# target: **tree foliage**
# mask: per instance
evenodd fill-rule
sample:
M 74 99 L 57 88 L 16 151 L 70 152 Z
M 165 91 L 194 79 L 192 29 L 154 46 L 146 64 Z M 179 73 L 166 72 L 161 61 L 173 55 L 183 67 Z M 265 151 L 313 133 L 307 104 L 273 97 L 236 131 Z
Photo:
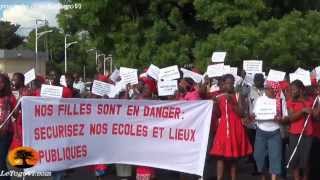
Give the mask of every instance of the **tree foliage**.
M 213 51 L 219 50 L 228 51 L 227 63 L 240 66 L 243 59 L 260 59 L 264 60 L 266 67 L 290 71 L 298 66 L 307 67 L 319 64 L 319 52 L 318 48 L 320 41 L 319 33 L 320 15 L 319 11 L 320 3 L 316 0 L 285 0 L 281 1 L 273 0 L 167 0 L 97 0 L 93 1 L 79 0 L 60 0 L 61 4 L 81 3 L 81 9 L 74 9 L 62 10 L 58 16 L 59 25 L 67 32 L 74 34 L 84 31 L 88 32 L 91 43 L 87 43 L 86 46 L 91 45 L 107 54 L 112 53 L 117 65 L 141 68 L 145 67 L 152 63 L 162 67 L 174 64 L 183 64 L 192 63 L 204 70 L 206 65 L 210 62 L 210 57 Z M 85 57 L 88 55 L 81 54 Z M 82 50 L 78 52 L 86 52 Z
M 12 49 L 18 47 L 23 42 L 23 38 L 16 34 L 16 33 L 20 26 L 18 25 L 11 24 L 10 22 L 2 21 L 0 21 L 0 49 Z

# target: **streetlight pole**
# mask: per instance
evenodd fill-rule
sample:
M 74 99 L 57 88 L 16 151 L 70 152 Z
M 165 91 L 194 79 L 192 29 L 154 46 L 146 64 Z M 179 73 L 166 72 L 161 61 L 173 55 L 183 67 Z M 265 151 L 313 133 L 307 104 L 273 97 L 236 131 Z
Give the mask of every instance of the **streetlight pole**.
M 67 48 L 68 48 L 72 45 L 78 43 L 77 41 L 72 41 L 74 42 L 67 43 L 67 37 L 71 35 L 67 34 L 65 36 L 65 44 L 64 42 L 65 46 L 65 50 L 64 48 L 65 52 L 65 73 L 67 73 Z
M 47 23 L 47 20 L 37 19 L 36 18 L 35 34 L 35 63 L 34 67 L 36 72 L 37 72 L 38 66 L 38 39 L 45 34 L 50 33 L 48 32 L 52 32 L 52 30 L 42 32 L 38 34 L 38 22 L 43 22 Z
M 100 56 L 103 56 L 103 61 L 105 58 L 105 54 L 101 53 L 103 54 L 97 54 L 97 63 L 98 65 L 98 61 Z M 101 67 L 97 66 L 98 67 L 97 70 L 99 73 L 100 68 Z
M 112 56 L 110 53 L 107 58 L 104 58 L 104 75 L 106 75 L 106 61 L 108 61 L 109 59 L 110 65 L 109 63 L 110 67 L 110 73 L 112 73 Z
M 87 52 L 94 51 L 95 51 L 95 58 L 96 64 L 97 66 L 98 58 L 98 50 L 96 48 L 92 48 L 92 49 L 87 50 Z

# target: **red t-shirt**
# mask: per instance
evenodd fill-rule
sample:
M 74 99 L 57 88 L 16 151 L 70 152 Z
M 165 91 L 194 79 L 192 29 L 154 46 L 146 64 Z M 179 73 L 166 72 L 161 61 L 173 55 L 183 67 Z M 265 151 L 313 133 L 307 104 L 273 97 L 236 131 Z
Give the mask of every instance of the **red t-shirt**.
M 312 108 L 313 103 L 313 99 L 311 98 L 309 98 L 304 101 L 296 101 L 288 100 L 287 103 L 288 110 L 292 111 L 293 113 L 301 111 L 304 108 L 308 108 L 306 107 Z M 304 126 L 305 121 L 307 117 L 307 115 L 291 123 L 289 128 L 289 132 L 292 134 L 300 134 Z M 313 122 L 312 118 L 310 118 L 306 127 L 304 131 L 304 135 L 308 135 L 309 136 L 313 135 Z
M 63 98 L 72 98 L 73 96 L 73 90 L 72 89 L 67 87 L 63 87 L 63 93 L 62 94 Z

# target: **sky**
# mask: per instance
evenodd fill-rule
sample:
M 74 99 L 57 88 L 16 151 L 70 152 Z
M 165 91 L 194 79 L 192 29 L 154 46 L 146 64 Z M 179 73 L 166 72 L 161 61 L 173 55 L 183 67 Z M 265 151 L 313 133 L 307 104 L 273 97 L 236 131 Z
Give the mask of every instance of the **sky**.
M 61 7 L 58 0 L 0 0 L 0 20 L 9 21 L 15 24 L 21 25 L 18 34 L 23 35 L 27 35 L 31 30 L 35 28 L 35 19 L 44 19 L 48 20 L 50 26 L 58 26 L 56 16 L 58 14 Z

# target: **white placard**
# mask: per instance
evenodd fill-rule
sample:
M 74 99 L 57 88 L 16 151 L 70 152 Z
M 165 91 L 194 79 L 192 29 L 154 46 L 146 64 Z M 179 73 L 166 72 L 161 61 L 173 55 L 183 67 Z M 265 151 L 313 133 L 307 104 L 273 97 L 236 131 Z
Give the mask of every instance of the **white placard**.
M 138 84 L 138 82 L 137 69 L 128 68 L 124 67 L 120 67 L 120 74 L 121 78 L 125 84 L 132 84 L 130 85 Z
M 117 82 L 120 76 L 120 71 L 117 69 L 116 68 L 110 76 L 110 78 L 113 82 Z
M 309 75 L 302 74 L 292 73 L 289 74 L 290 79 L 290 83 L 294 81 L 294 80 L 298 80 L 302 81 L 305 86 L 311 86 L 311 82 L 310 73 L 309 71 Z
M 36 70 L 32 69 L 30 70 L 24 74 L 25 79 L 24 84 L 25 85 L 27 85 L 28 84 L 36 78 L 35 71 Z
M 197 83 L 201 83 L 203 80 L 203 76 L 199 74 L 189 70 L 182 68 L 181 67 L 181 71 L 183 72 L 183 77 L 186 78 L 186 77 L 191 78 Z
M 254 106 L 254 110 L 253 111 L 256 117 L 254 118 L 257 120 L 273 120 L 277 113 L 276 107 L 277 107 L 276 99 L 266 98 L 258 98 Z
M 157 85 L 158 89 L 158 95 L 161 96 L 165 96 L 174 95 L 175 93 L 178 89 L 178 84 L 177 80 L 171 80 L 167 81 L 158 81 Z
M 114 85 L 100 81 L 94 80 L 93 83 L 92 89 L 92 93 L 96 95 L 103 96 L 108 95 L 106 96 L 111 97 L 113 93 L 112 91 L 114 90 Z
M 160 69 L 159 76 L 159 80 L 158 78 L 159 82 L 161 80 L 166 80 L 164 81 L 179 79 L 180 77 L 180 73 L 177 65 L 173 65 L 175 66 L 171 66 L 164 68 Z
M 213 104 L 211 100 L 191 101 L 126 100 L 112 99 L 89 99 L 67 98 L 59 99 L 55 98 L 25 97 L 22 100 L 22 120 L 23 145 L 34 148 L 39 154 L 39 163 L 32 167 L 24 170 L 28 172 L 45 172 L 60 171 L 85 166 L 100 164 L 127 164 L 165 169 L 203 176 Z
M 66 79 L 65 75 L 61 75 L 60 80 L 60 85 L 65 86 L 63 87 L 67 87 Z
M 247 73 L 258 73 L 262 72 L 263 65 L 263 61 L 259 60 L 247 60 L 243 61 L 243 68 L 246 72 Z
M 250 73 L 246 73 L 245 79 L 244 80 L 246 83 L 247 84 L 251 86 L 255 85 L 254 84 L 254 76 L 255 74 Z
M 227 52 L 213 52 L 212 57 L 212 62 L 217 63 L 224 62 L 225 61 L 226 53 Z
M 224 64 L 220 63 L 221 64 L 217 64 L 209 65 L 207 68 L 207 72 L 206 72 L 209 78 L 216 77 L 218 77 L 224 75 Z
M 156 66 L 152 64 L 151 64 L 148 69 L 147 72 L 147 74 L 155 80 L 158 80 L 160 71 L 160 70 L 161 69 Z
M 269 72 L 267 79 L 268 81 L 272 81 L 276 82 L 283 81 L 285 77 L 286 73 L 284 72 L 271 69 Z
M 300 67 L 298 68 L 297 69 L 294 73 L 297 74 L 308 74 L 309 71 L 304 69 Z
M 319 66 L 315 68 L 316 77 L 319 82 L 320 78 L 320 66 Z
M 42 84 L 40 94 L 40 96 L 44 97 L 48 97 L 61 98 L 62 96 L 63 91 L 63 87 L 50 85 Z
M 223 70 L 223 75 L 227 74 L 231 74 L 231 66 L 229 65 L 224 65 Z
M 230 73 L 235 76 L 237 76 L 238 70 L 238 68 L 236 67 L 230 67 Z

